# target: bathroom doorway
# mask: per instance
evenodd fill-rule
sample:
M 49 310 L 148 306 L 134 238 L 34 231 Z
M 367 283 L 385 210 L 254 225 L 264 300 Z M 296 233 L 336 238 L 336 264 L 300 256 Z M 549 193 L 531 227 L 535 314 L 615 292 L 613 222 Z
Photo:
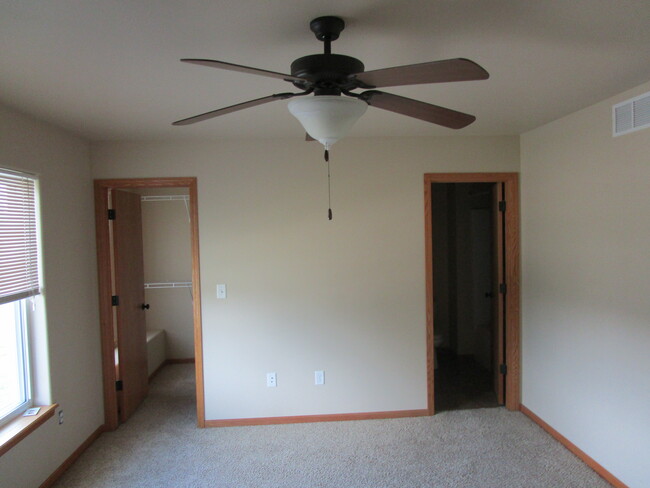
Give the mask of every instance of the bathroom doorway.
M 435 334 L 434 339 L 436 411 L 495 407 L 503 403 L 503 394 L 500 399 L 498 383 L 503 381 L 502 375 L 494 375 L 503 360 L 495 350 L 499 339 L 497 320 L 493 313 L 497 305 L 493 302 L 501 298 L 495 290 L 496 262 L 496 220 L 501 217 L 497 208 L 493 213 L 493 196 L 497 183 L 431 183 L 431 198 L 433 265 L 436 275 L 434 295 Z
M 494 407 L 505 404 L 509 409 L 517 409 L 519 404 L 518 376 L 519 372 L 518 341 L 519 320 L 517 314 L 519 298 L 518 259 L 518 209 L 517 174 L 430 174 L 425 176 L 425 219 L 427 275 L 427 310 L 429 397 L 430 413 L 447 410 Z

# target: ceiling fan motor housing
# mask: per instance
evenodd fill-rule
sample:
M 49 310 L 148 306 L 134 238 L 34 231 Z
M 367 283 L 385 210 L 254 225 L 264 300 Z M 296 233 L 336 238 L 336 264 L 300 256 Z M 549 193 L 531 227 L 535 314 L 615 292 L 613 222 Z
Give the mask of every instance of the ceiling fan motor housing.
M 352 75 L 364 72 L 364 64 L 356 58 L 338 54 L 316 54 L 302 57 L 295 60 L 291 65 L 291 75 L 306 80 L 292 82 L 297 87 L 304 90 L 313 88 L 315 95 L 340 95 L 342 91 L 347 91 L 359 87 L 359 83 Z
M 324 53 L 320 54 L 305 56 L 295 60 L 291 65 L 291 76 L 302 78 L 306 81 L 292 81 L 295 86 L 304 90 L 313 90 L 315 95 L 339 95 L 344 91 L 348 91 L 360 87 L 352 75 L 364 72 L 364 66 L 362 62 L 353 57 L 331 53 L 331 42 L 339 38 L 340 33 L 345 28 L 345 23 L 341 18 L 333 16 L 323 16 L 313 19 L 310 23 L 310 28 L 318 40 L 324 42 Z

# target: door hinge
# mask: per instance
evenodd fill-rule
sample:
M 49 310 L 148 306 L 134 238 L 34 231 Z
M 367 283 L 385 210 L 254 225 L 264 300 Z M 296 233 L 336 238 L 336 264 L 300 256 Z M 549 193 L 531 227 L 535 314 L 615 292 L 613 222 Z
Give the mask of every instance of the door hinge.
M 505 364 L 500 364 L 499 369 L 499 373 L 505 375 L 507 374 L 507 365 Z
M 506 210 L 506 201 L 499 201 L 498 204 L 498 210 L 501 212 L 505 212 Z
M 122 391 L 123 389 L 123 384 L 122 380 L 117 380 L 115 383 L 115 387 L 116 391 Z
M 116 216 L 116 212 L 115 209 L 108 209 L 108 220 L 115 220 Z
M 499 286 L 499 293 L 504 294 L 508 293 L 507 292 L 507 287 L 506 283 L 501 283 Z
M 119 304 L 119 296 L 115 295 L 111 297 L 111 302 L 112 306 L 118 306 Z

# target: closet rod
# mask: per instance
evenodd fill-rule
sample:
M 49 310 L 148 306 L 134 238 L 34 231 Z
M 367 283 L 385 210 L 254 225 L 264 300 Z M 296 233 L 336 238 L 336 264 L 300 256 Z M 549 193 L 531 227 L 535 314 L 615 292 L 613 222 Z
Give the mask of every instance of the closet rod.
M 155 283 L 145 283 L 144 285 L 145 289 L 160 288 L 192 288 L 192 282 L 157 282 Z
M 171 201 L 182 201 L 184 202 L 188 218 L 188 221 L 191 221 L 189 206 L 188 207 L 189 199 L 189 195 L 151 195 L 149 196 L 141 196 L 141 202 Z
M 176 201 L 176 200 L 180 201 L 185 200 L 185 201 L 189 200 L 189 195 L 155 195 L 151 196 L 141 196 L 141 201 Z

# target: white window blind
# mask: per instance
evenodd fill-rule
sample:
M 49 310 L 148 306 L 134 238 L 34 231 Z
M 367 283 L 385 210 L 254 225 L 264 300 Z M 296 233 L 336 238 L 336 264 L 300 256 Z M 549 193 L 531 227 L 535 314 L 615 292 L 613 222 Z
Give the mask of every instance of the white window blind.
M 38 263 L 38 252 L 36 220 L 36 179 L 28 175 L 0 170 L 0 304 L 6 303 L 38 294 L 40 290 Z

